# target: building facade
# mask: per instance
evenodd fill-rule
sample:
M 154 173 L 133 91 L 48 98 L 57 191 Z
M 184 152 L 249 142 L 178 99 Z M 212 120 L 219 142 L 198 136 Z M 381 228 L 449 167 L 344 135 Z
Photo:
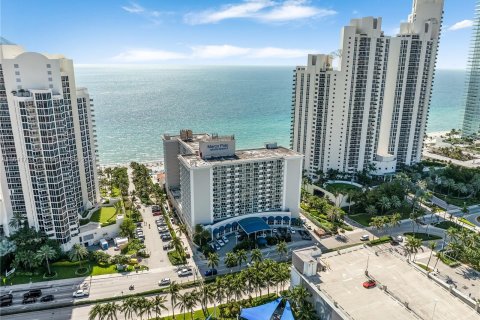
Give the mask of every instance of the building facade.
M 97 203 L 99 199 L 96 166 L 96 147 L 94 118 L 92 110 L 93 106 L 87 90 L 83 88 L 76 88 L 72 61 L 59 55 L 47 55 L 31 52 L 25 52 L 22 47 L 10 43 L 3 39 L 0 45 L 0 151 L 2 158 L 0 169 L 0 184 L 3 203 L 5 208 L 0 221 L 2 232 L 8 235 L 16 228 L 9 223 L 13 218 L 45 232 L 50 238 L 58 240 L 66 250 L 78 240 L 79 224 L 79 215 Z
M 239 221 L 246 217 L 262 217 L 269 225 L 290 225 L 291 220 L 299 217 L 300 192 L 302 172 L 302 155 L 285 148 L 279 147 L 275 144 L 267 144 L 265 148 L 241 150 L 235 150 L 235 137 L 203 134 L 194 134 L 189 130 L 182 130 L 181 134 L 176 136 L 163 135 L 167 194 L 190 232 L 199 224 L 211 230 L 214 235 L 220 236 L 237 230 Z
M 370 17 L 351 20 L 350 25 L 342 29 L 338 63 L 338 68 L 333 69 L 332 55 L 308 55 L 308 65 L 297 67 L 294 71 L 294 85 L 292 103 L 291 148 L 305 155 L 304 164 L 309 176 L 315 179 L 317 171 L 325 172 L 330 169 L 353 173 L 374 167 L 377 175 L 395 172 L 397 165 L 410 165 L 420 161 L 424 138 L 443 12 L 443 0 L 414 0 L 412 12 L 406 22 L 401 23 L 397 36 L 386 36 L 382 30 L 382 19 Z
M 470 55 L 468 61 L 466 88 L 466 93 L 465 110 L 462 131 L 463 135 L 470 136 L 479 133 L 480 129 L 480 28 L 479 30 L 480 22 L 480 1 L 477 1 L 475 12 L 474 28 L 473 29 L 471 42 Z

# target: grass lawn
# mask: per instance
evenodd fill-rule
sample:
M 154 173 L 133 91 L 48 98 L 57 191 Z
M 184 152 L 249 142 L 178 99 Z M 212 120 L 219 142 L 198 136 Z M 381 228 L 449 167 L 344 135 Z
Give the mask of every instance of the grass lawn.
M 457 198 L 453 196 L 449 196 L 438 193 L 435 193 L 435 196 L 445 201 L 449 204 L 451 205 L 455 205 L 461 208 L 462 207 L 466 204 L 468 206 L 474 205 L 480 203 L 480 200 L 479 200 L 475 198 L 469 198 L 465 199 Z
M 358 187 L 354 185 L 339 183 L 334 183 L 330 184 L 327 184 L 325 188 L 328 191 L 332 193 L 335 193 L 337 190 L 340 194 L 344 194 L 344 195 L 350 191 L 361 191 L 361 188 Z
M 463 228 L 457 224 L 453 222 L 449 221 L 446 220 L 434 225 L 436 227 L 447 230 L 447 229 L 452 228 L 454 228 L 460 230 Z
M 9 277 L 6 282 L 7 286 L 11 283 L 16 284 L 20 284 L 29 283 L 30 281 L 35 282 L 54 280 L 58 280 L 79 277 L 85 277 L 105 274 L 109 274 L 116 273 L 115 265 L 103 266 L 99 266 L 98 264 L 91 262 L 86 262 L 82 263 L 82 267 L 89 266 L 89 271 L 83 275 L 79 275 L 74 272 L 80 267 L 78 262 L 73 263 L 68 261 L 61 261 L 63 262 L 51 263 L 51 270 L 57 274 L 56 277 L 45 279 L 43 278 L 43 274 L 37 275 L 14 275 L 13 277 Z
M 460 218 L 457 220 L 467 225 L 474 227 L 476 227 L 476 225 L 468 220 L 464 218 Z
M 348 215 L 349 218 L 364 226 L 369 226 L 372 216 L 371 216 L 366 213 L 362 213 L 358 214 Z
M 90 221 L 96 222 L 103 223 L 111 222 L 116 220 L 116 209 L 113 207 L 101 207 L 101 208 L 93 213 L 91 217 Z
M 425 233 L 414 233 L 408 232 L 403 234 L 406 236 L 413 236 L 422 240 L 423 241 L 434 240 L 438 240 L 443 238 L 435 235 L 428 235 Z

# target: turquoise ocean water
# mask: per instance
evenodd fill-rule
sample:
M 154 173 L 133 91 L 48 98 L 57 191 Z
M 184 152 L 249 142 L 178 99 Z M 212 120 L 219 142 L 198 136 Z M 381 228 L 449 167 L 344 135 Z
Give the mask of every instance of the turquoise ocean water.
M 291 100 L 293 67 L 210 67 L 171 67 L 149 66 L 94 67 L 78 66 L 76 70 L 76 85 L 87 87 L 94 101 L 100 160 L 101 164 L 127 163 L 133 160 L 145 162 L 163 159 L 161 135 L 165 133 L 177 134 L 181 128 L 190 128 L 195 132 L 203 132 L 225 134 L 235 134 L 238 148 L 252 148 L 261 147 L 266 142 L 275 141 L 284 146 L 289 146 Z M 429 118 L 428 132 L 449 130 L 460 126 L 462 114 L 462 102 L 464 79 L 464 72 L 458 71 L 439 70 L 436 75 Z

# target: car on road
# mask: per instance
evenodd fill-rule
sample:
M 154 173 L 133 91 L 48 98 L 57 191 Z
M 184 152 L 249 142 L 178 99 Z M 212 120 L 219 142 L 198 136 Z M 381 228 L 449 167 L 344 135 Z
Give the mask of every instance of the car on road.
M 226 244 L 220 239 L 217 239 L 217 243 L 222 247 Z
M 37 298 L 32 296 L 30 297 L 24 297 L 22 301 L 22 304 L 26 304 L 35 303 L 37 300 Z
M 53 301 L 54 299 L 54 295 L 45 295 L 47 296 L 43 296 L 40 300 L 42 302 L 46 302 Z
M 160 286 L 165 286 L 170 284 L 171 283 L 171 279 L 169 278 L 164 278 L 162 279 L 158 282 L 159 287 Z
M 375 287 L 376 285 L 376 281 L 371 279 L 367 281 L 366 280 L 363 284 L 363 287 L 368 289 L 371 288 Z
M 0 306 L 3 307 L 12 305 L 13 301 L 13 295 L 11 294 L 5 294 L 1 296 L 0 297 Z
M 225 244 L 229 242 L 229 241 L 226 236 L 222 236 L 222 239 Z
M 178 276 L 180 277 L 184 277 L 189 276 L 193 274 L 191 270 L 189 270 L 186 268 L 183 269 L 179 271 L 178 272 Z
M 368 241 L 369 239 L 369 235 L 362 235 L 360 238 L 361 241 Z
M 39 289 L 32 289 L 25 293 L 24 293 L 23 297 L 24 299 L 26 298 L 33 297 L 37 298 L 41 296 L 42 296 L 42 291 Z
M 205 276 L 210 276 L 217 275 L 218 272 L 217 269 L 210 269 L 204 272 Z
M 88 291 L 80 290 L 78 290 L 74 292 L 72 296 L 75 298 L 84 297 L 89 296 Z

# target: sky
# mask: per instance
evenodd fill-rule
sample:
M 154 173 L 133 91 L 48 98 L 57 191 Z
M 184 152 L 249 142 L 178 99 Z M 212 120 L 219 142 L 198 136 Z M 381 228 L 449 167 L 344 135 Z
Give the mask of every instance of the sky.
M 30 51 L 62 54 L 74 60 L 74 64 L 150 64 L 173 65 L 305 65 L 307 53 L 331 53 L 339 48 L 341 28 L 349 23 L 350 19 L 367 16 L 382 17 L 382 28 L 387 35 L 394 35 L 402 21 L 406 21 L 414 0 L 176 0 L 82 0 L 76 1 L 54 0 L 0 0 L 0 35 Z M 465 69 L 474 15 L 475 0 L 445 0 L 444 17 L 437 66 L 442 69 Z

